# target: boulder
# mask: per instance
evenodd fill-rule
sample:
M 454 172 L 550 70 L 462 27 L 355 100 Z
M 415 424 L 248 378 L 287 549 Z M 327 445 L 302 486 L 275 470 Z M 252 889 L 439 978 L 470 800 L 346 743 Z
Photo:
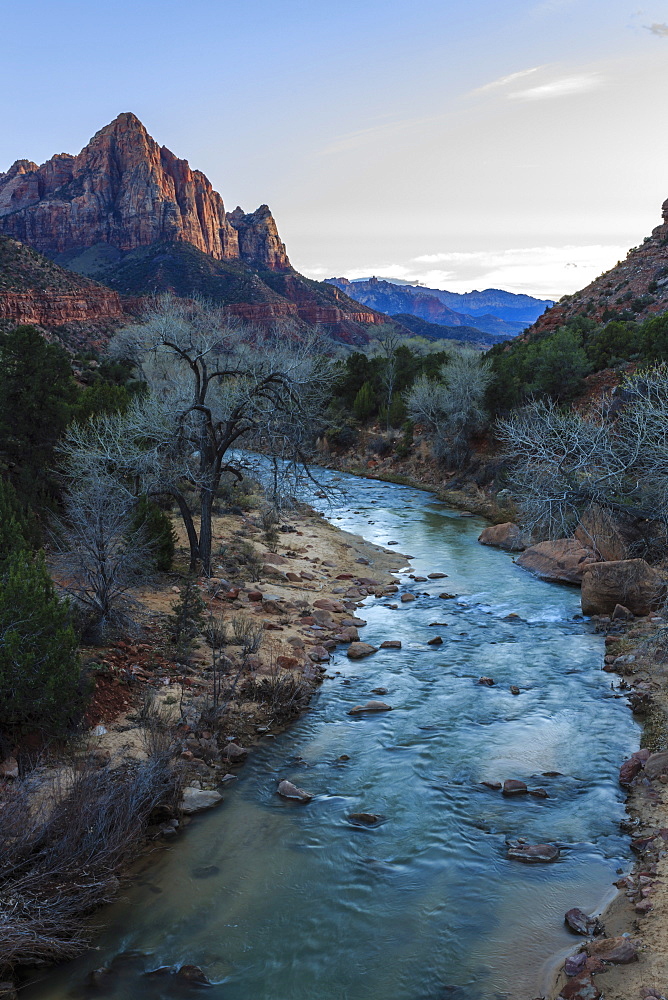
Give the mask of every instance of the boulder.
M 347 649 L 347 657 L 355 660 L 364 658 L 378 651 L 377 648 L 367 643 L 361 642 L 352 642 Z
M 223 749 L 220 756 L 225 760 L 233 762 L 241 762 L 248 754 L 248 750 L 233 742 L 229 742 Z
M 328 662 L 330 658 L 330 652 L 322 645 L 316 645 L 309 650 L 308 655 L 311 660 L 317 663 L 324 662 Z
M 516 844 L 508 847 L 507 855 L 509 859 L 517 860 L 526 863 L 549 862 L 557 860 L 560 856 L 560 851 L 555 845 L 547 844 L 530 845 L 520 844 Z
M 402 644 L 400 640 L 386 640 L 381 643 L 380 648 L 383 649 L 402 649 Z
M 632 559 L 597 563 L 586 567 L 582 580 L 582 610 L 585 615 L 605 615 L 612 614 L 619 603 L 636 616 L 646 615 L 661 604 L 665 595 L 666 587 L 663 577 L 642 559 Z
M 586 946 L 587 954 L 598 959 L 603 962 L 613 964 L 627 964 L 638 959 L 636 947 L 631 940 L 625 937 L 617 937 L 615 938 L 607 938 L 590 943 Z
M 573 933 L 583 936 L 589 936 L 603 933 L 603 928 L 598 919 L 589 916 L 576 906 L 565 913 L 565 922 L 569 930 Z
M 503 795 L 508 796 L 512 796 L 529 793 L 528 792 L 527 784 L 522 781 L 514 779 L 506 779 L 503 784 Z
M 598 558 L 592 549 L 584 546 L 575 538 L 563 538 L 552 541 L 541 542 L 526 549 L 517 559 L 517 565 L 543 580 L 554 582 L 570 583 L 577 585 L 581 583 L 585 569 Z
M 392 707 L 386 703 L 378 700 L 371 700 L 363 705 L 356 705 L 347 713 L 350 715 L 365 713 L 392 711 Z
M 668 751 L 662 751 L 650 755 L 645 763 L 644 772 L 647 777 L 651 780 L 662 776 L 668 774 Z
M 307 791 L 294 785 L 292 782 L 284 779 L 278 785 L 277 794 L 286 799 L 306 803 L 312 801 L 313 795 Z
M 187 786 L 183 792 L 183 796 L 181 805 L 181 809 L 184 814 L 189 815 L 209 809 L 215 806 L 223 800 L 223 796 L 218 792 L 214 790 L 208 790 L 202 789 L 196 786 Z
M 565 974 L 569 977 L 578 976 L 584 971 L 587 960 L 586 952 L 582 951 L 574 955 L 567 958 L 565 962 L 564 969 Z
M 349 815 L 348 819 L 355 824 L 361 824 L 367 826 L 371 826 L 379 823 L 382 817 L 378 815 L 364 812 L 357 813 L 354 813 Z
M 182 965 L 175 974 L 175 978 L 181 982 L 196 986 L 209 986 L 213 985 L 199 966 L 193 965 Z
M 513 552 L 522 552 L 530 545 L 530 540 L 518 526 L 512 522 L 504 523 L 490 526 L 484 529 L 478 539 L 479 543 Z
M 405 593 L 401 595 L 400 599 L 402 603 L 407 603 L 416 600 L 416 596 L 411 593 Z
M 332 599 L 326 598 L 322 598 L 314 601 L 314 608 L 333 613 L 344 613 L 346 610 L 342 602 Z
M 622 763 L 619 773 L 619 783 L 624 787 L 629 787 L 634 778 L 637 776 L 642 769 L 642 763 L 637 757 L 632 757 Z
M 558 1000 L 602 1000 L 602 994 L 591 975 L 587 972 L 583 972 L 571 979 L 561 989 Z
M 427 644 L 431 646 L 442 645 L 443 641 L 442 637 L 438 636 L 435 637 L 429 640 Z
M 433 580 L 442 579 L 448 576 L 447 574 L 440 572 L 435 572 L 428 574 L 428 579 Z
M 632 540 L 624 531 L 621 525 L 616 522 L 612 515 L 600 507 L 594 506 L 583 515 L 574 533 L 574 537 L 586 547 L 593 549 L 602 561 L 614 561 L 627 559 L 629 552 L 629 545 Z

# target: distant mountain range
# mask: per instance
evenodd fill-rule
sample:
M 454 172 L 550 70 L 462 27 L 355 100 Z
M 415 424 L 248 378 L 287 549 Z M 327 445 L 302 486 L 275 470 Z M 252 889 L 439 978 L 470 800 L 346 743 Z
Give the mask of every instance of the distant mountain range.
M 554 302 L 496 289 L 458 293 L 374 277 L 355 281 L 344 278 L 331 278 L 326 281 L 343 291 L 351 298 L 367 306 L 395 317 L 399 314 L 409 314 L 440 326 L 473 328 L 502 340 L 514 337 L 537 319 Z

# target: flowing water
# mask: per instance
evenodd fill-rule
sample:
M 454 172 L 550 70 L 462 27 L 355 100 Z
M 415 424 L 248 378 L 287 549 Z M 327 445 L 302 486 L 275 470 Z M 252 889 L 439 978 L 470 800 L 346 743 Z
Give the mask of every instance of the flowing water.
M 44 976 L 25 992 L 25 1000 L 73 997 L 145 998 L 174 997 L 165 979 L 143 978 L 142 971 L 182 963 L 199 964 L 216 984 L 206 994 L 215 1000 L 531 1000 L 545 987 L 547 957 L 577 944 L 563 927 L 563 912 L 575 905 L 592 912 L 606 903 L 617 867 L 628 868 L 628 845 L 618 831 L 624 803 L 615 777 L 621 758 L 639 745 L 637 728 L 602 667 L 603 641 L 579 615 L 578 590 L 539 582 L 515 566 L 510 555 L 476 543 L 484 521 L 449 509 L 428 494 L 404 487 L 327 474 L 347 494 L 337 511 L 316 500 L 337 525 L 383 545 L 392 540 L 412 556 L 409 573 L 445 572 L 447 579 L 417 584 L 402 576 L 402 588 L 424 596 L 391 610 L 394 599 L 369 599 L 360 614 L 369 622 L 361 637 L 371 643 L 398 638 L 404 646 L 355 663 L 338 650 L 311 709 L 291 730 L 255 751 L 219 810 L 198 817 L 174 846 L 158 855 L 119 902 L 106 910 L 97 950 Z M 530 866 L 506 859 L 506 839 L 559 843 L 560 861 Z M 550 798 L 507 798 L 479 783 L 515 777 L 547 790 Z M 364 718 L 346 714 L 380 685 L 394 711 Z M 101 993 L 84 987 L 86 974 L 122 953 L 116 975 Z M 316 795 L 306 807 L 276 796 L 276 780 L 285 776 Z M 371 829 L 353 826 L 347 816 L 362 811 L 383 815 L 383 823 Z M 495 678 L 493 688 L 476 684 L 481 674 Z M 445 640 L 440 648 L 426 645 L 437 633 Z M 458 595 L 456 601 L 437 598 L 443 589 Z

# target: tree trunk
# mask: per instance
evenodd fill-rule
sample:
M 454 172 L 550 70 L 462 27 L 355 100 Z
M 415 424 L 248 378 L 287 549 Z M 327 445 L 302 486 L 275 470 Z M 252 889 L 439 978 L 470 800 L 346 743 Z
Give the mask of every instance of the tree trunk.
M 177 490 L 165 491 L 176 500 L 187 533 L 190 550 L 190 573 L 195 573 L 197 570 L 197 565 L 200 555 L 200 549 L 196 531 L 191 513 L 184 496 Z

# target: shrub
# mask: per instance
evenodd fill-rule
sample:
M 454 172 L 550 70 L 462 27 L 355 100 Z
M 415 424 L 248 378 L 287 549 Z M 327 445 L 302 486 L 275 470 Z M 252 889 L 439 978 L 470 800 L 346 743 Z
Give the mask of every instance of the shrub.
M 193 578 L 189 578 L 180 596 L 172 607 L 172 613 L 168 618 L 170 637 L 176 648 L 177 655 L 181 657 L 187 657 L 191 650 L 193 641 L 203 628 L 206 607 Z

